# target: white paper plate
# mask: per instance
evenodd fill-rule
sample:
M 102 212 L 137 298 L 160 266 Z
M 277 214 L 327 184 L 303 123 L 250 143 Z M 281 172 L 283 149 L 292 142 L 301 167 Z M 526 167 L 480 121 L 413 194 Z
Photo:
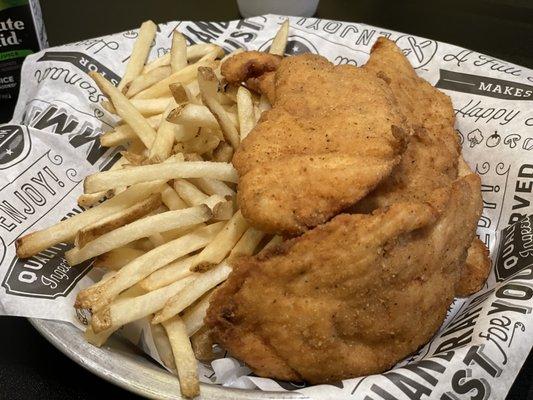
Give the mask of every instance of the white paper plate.
M 51 343 L 64 354 L 78 364 L 100 377 L 129 391 L 148 398 L 157 399 L 174 400 L 181 399 L 178 380 L 150 359 L 134 346 L 128 342 L 113 335 L 101 349 L 87 343 L 84 339 L 81 331 L 70 324 L 61 322 L 36 319 L 29 319 L 30 323 Z M 197 399 L 210 400 L 262 400 L 309 399 L 301 394 L 290 392 L 267 392 L 256 390 L 243 390 L 226 388 L 217 385 L 201 384 L 201 396 Z

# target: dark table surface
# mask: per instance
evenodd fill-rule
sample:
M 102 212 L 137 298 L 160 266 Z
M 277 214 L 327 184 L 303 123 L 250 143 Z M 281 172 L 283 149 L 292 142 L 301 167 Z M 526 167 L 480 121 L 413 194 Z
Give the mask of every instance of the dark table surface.
M 455 44 L 528 67 L 533 69 L 533 0 L 461 0 L 433 1 L 337 0 L 331 1 L 321 0 L 316 16 L 323 18 L 362 22 Z M 26 320 L 17 318 L 0 318 L 0 399 L 69 399 L 132 399 L 137 397 L 99 379 L 65 357 L 37 333 Z M 240 18 L 235 1 L 173 0 L 132 1 L 128 0 L 94 0 L 90 1 L 44 0 L 41 4 L 51 46 L 137 27 L 143 20 L 150 19 L 159 22 L 174 20 L 226 20 Z M 509 400 L 533 400 L 533 358 L 531 353 L 508 396 Z

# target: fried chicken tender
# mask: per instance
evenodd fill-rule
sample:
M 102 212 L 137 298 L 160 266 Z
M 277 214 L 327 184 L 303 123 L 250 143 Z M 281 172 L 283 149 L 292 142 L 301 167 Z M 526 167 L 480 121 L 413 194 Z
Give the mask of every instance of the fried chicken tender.
M 341 214 L 329 222 L 257 256 L 238 259 L 228 280 L 215 294 L 205 322 L 212 328 L 213 337 L 232 354 L 247 363 L 257 375 L 281 379 L 314 383 L 334 382 L 343 379 L 385 371 L 429 340 L 442 323 L 453 297 L 469 245 L 473 238 L 481 204 L 480 181 L 478 175 L 470 175 L 433 192 L 424 202 L 412 201 L 396 203 L 369 214 Z
M 409 128 L 388 85 L 374 74 L 349 65 L 335 66 L 324 58 L 316 55 L 300 55 L 281 59 L 275 73 L 275 97 L 272 109 L 264 113 L 258 123 L 235 152 L 233 162 L 239 174 L 238 200 L 244 217 L 254 226 L 267 232 L 296 235 L 324 222 L 361 199 L 392 172 L 393 167 L 398 164 L 404 151 Z M 235 54 L 222 67 L 222 73 L 229 82 L 240 82 L 275 67 L 277 58 L 272 58 L 266 67 L 257 60 L 259 52 Z
M 491 263 L 489 255 L 489 251 L 485 245 L 477 236 L 472 243 L 468 250 L 466 261 L 463 268 L 462 267 L 461 276 L 456 291 L 456 297 L 466 297 L 477 292 L 482 288 L 486 281 L 491 268 Z
M 398 101 L 398 105 L 412 127 L 413 132 L 401 161 L 392 174 L 354 208 L 355 212 L 370 212 L 378 208 L 387 206 L 400 201 L 425 201 L 434 190 L 449 185 L 459 176 L 463 176 L 473 173 L 460 155 L 460 144 L 454 128 L 455 118 L 451 100 L 443 93 L 418 76 L 401 51 L 393 42 L 385 38 L 379 38 L 373 47 L 370 58 L 363 68 L 373 73 L 387 82 Z M 469 253 L 469 260 L 463 268 L 462 287 L 457 289 L 462 296 L 468 295 L 467 288 L 479 290 L 490 272 L 490 262 L 488 251 L 482 249 L 483 244 L 478 241 L 473 243 L 473 248 Z

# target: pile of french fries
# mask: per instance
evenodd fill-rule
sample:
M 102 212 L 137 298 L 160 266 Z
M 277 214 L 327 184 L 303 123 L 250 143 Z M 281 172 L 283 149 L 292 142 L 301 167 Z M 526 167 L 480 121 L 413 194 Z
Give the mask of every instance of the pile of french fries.
M 122 119 L 113 130 L 102 134 L 101 145 L 106 147 L 123 146 L 121 157 L 110 170 L 89 175 L 84 182 L 84 192 L 77 201 L 86 211 L 48 228 L 19 238 L 17 242 L 17 256 L 26 258 L 58 243 L 73 243 L 74 247 L 64 255 L 72 266 L 94 258 L 94 267 L 106 271 L 99 282 L 79 292 L 75 307 L 90 310 L 92 317 L 85 334 L 90 343 L 100 347 L 113 332 L 128 323 L 148 317 L 160 356 L 166 366 L 178 374 L 182 395 L 193 398 L 199 394 L 197 359 L 208 359 L 213 347 L 203 326 L 211 292 L 229 276 L 233 257 L 253 254 L 281 241 L 280 237 L 271 237 L 247 224 L 236 204 L 237 173 L 231 162 L 234 151 L 253 128 L 262 112 L 269 107 L 267 100 L 251 93 L 246 87 L 226 85 L 221 81 L 220 66 L 225 58 L 223 49 L 213 44 L 196 44 L 188 46 L 183 35 L 174 31 L 170 53 L 146 63 L 157 29 L 153 22 L 147 20 L 141 27 L 124 75 L 117 88 L 97 72 L 90 75 L 108 99 L 101 106 Z M 284 55 L 289 26 L 286 20 L 273 40 L 270 53 Z

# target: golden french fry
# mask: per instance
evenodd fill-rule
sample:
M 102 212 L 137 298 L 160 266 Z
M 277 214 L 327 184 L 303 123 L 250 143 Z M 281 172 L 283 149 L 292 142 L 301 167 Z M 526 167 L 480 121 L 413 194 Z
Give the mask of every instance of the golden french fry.
M 240 139 L 235 125 L 222 105 L 218 102 L 217 95 L 219 82 L 211 68 L 202 66 L 198 68 L 198 81 L 203 102 L 209 109 L 218 122 L 224 134 L 224 136 L 235 149 L 239 146 Z
M 180 384 L 180 391 L 183 396 L 187 398 L 193 398 L 199 395 L 200 391 L 197 362 L 188 337 L 184 323 L 178 316 L 173 319 L 166 321 L 163 325 L 169 337 L 173 353 Z
M 216 235 L 215 239 L 204 248 L 195 258 L 191 267 L 191 271 L 197 272 L 207 270 L 219 263 L 227 256 L 244 233 L 248 227 L 248 224 L 239 210 L 234 215 L 226 224 L 222 230 Z
M 231 259 L 240 256 L 248 255 L 253 255 L 257 247 L 261 241 L 265 236 L 265 232 L 258 230 L 250 226 L 244 233 L 233 249 L 232 249 L 228 258 Z
M 96 258 L 93 264 L 93 267 L 104 268 L 110 270 L 115 270 L 119 269 L 133 260 L 146 252 L 136 249 L 129 247 L 119 247 L 101 255 Z
M 187 86 L 179 82 L 175 83 L 171 83 L 169 86 L 172 95 L 177 105 L 182 104 L 190 101 L 192 95 L 189 90 Z
M 233 157 L 234 150 L 232 146 L 227 143 L 223 141 L 218 144 L 218 145 L 213 151 L 213 160 L 219 162 L 231 162 Z
M 174 102 L 172 97 L 158 97 L 160 98 L 144 99 L 138 99 L 134 98 L 130 99 L 131 104 L 144 116 L 158 115 L 164 113 L 170 102 Z
M 79 206 L 86 208 L 88 208 L 98 203 L 102 200 L 107 197 L 112 197 L 115 191 L 111 190 L 106 190 L 108 191 L 104 191 L 90 194 L 82 194 L 78 197 L 77 202 Z
M 209 196 L 204 193 L 198 189 L 195 185 L 184 179 L 174 179 L 174 189 L 181 199 L 191 206 L 199 205 L 204 203 Z
M 209 129 L 201 128 L 197 134 L 193 137 L 187 141 L 183 142 L 183 148 L 186 153 L 190 153 L 203 154 L 208 153 L 216 149 L 220 142 L 219 136 L 213 133 Z M 175 126 L 169 122 L 166 122 L 173 126 Z M 216 159 L 214 161 L 222 161 Z
M 174 134 L 176 142 L 182 146 L 182 151 L 180 152 L 183 152 L 183 144 L 179 142 L 184 142 L 189 140 L 195 137 L 195 135 L 199 132 L 199 128 L 192 126 L 180 125 L 174 124 Z
M 190 103 L 185 105 L 180 105 L 170 112 L 167 118 L 168 121 L 176 124 L 181 124 L 187 126 L 208 128 L 211 129 L 218 129 L 219 125 L 216 119 L 209 109 L 205 106 Z
M 104 132 L 100 137 L 100 142 L 101 146 L 106 147 L 112 147 L 120 145 L 126 143 L 126 142 L 139 141 L 138 137 L 134 130 L 127 124 L 120 124 L 115 127 L 113 131 Z M 157 129 L 159 127 L 162 117 L 161 115 L 156 115 L 145 118 L 148 123 L 152 128 Z
M 169 285 L 147 293 L 125 299 L 118 299 L 94 314 L 91 323 L 94 332 L 99 333 L 99 332 L 111 329 L 115 330 L 128 323 L 145 317 L 156 312 L 164 307 L 165 303 L 172 297 L 189 285 L 196 279 L 196 275 L 190 275 Z
M 154 194 L 147 198 L 137 203 L 126 209 L 119 211 L 82 228 L 76 235 L 74 243 L 75 243 L 76 247 L 82 248 L 88 243 L 102 235 L 137 220 L 138 219 L 145 216 L 156 209 L 161 205 L 161 198 L 159 194 Z
M 197 206 L 179 210 L 169 211 L 149 216 L 135 221 L 108 232 L 96 238 L 81 248 L 73 248 L 65 253 L 65 257 L 70 265 L 76 265 L 84 261 L 114 249 L 125 245 L 135 240 L 153 235 L 157 233 L 179 228 L 190 226 L 209 220 L 212 214 L 208 206 L 204 205 Z
M 175 260 L 199 249 L 208 244 L 224 225 L 220 222 L 200 228 L 173 241 L 164 244 L 149 251 L 118 270 L 115 276 L 104 284 L 87 288 L 78 293 L 75 305 L 76 308 L 86 308 L 91 309 L 96 312 L 111 302 L 118 294 L 134 285 L 156 270 Z
M 261 251 L 262 252 L 264 252 L 269 249 L 283 242 L 283 238 L 281 236 L 277 235 L 274 235 L 271 240 L 265 245 Z
M 227 200 L 223 197 L 216 194 L 212 195 L 203 201 L 202 203 L 208 206 L 211 210 L 213 214 L 213 220 L 223 221 L 224 220 L 228 220 L 232 217 L 234 213 L 232 200 Z
M 93 79 L 101 90 L 105 94 L 110 98 L 119 116 L 124 119 L 142 141 L 147 148 L 150 148 L 153 141 L 155 139 L 156 133 L 154 129 L 153 129 L 143 116 L 127 98 L 115 87 L 101 75 L 95 72 L 88 73 Z
M 213 44 L 204 43 L 200 43 L 187 47 L 187 60 L 190 61 L 198 59 L 210 53 L 214 50 L 218 48 L 219 54 L 224 54 L 223 50 L 218 46 Z M 170 51 L 155 60 L 147 64 L 143 69 L 143 73 L 146 73 L 154 69 L 162 66 L 166 66 L 170 65 L 171 56 Z
M 77 232 L 85 226 L 93 223 L 99 220 L 126 208 L 156 192 L 160 191 L 162 186 L 162 182 L 150 182 L 131 187 L 100 204 L 83 212 L 58 223 L 46 229 L 34 232 L 18 238 L 16 242 L 17 254 L 18 258 L 26 258 L 36 254 L 49 247 L 61 242 L 72 242 Z
M 188 162 L 171 162 L 151 165 L 133 166 L 129 168 L 113 171 L 105 171 L 92 174 L 85 178 L 84 185 L 84 193 L 92 193 L 115 188 L 119 186 L 127 186 L 142 182 L 158 180 L 166 180 L 181 178 L 211 178 L 236 183 L 239 179 L 236 171 L 232 165 L 228 163 L 201 161 L 192 161 Z
M 186 309 L 182 316 L 182 319 L 186 327 L 186 330 L 189 337 L 195 334 L 204 324 L 204 319 L 206 315 L 210 300 L 212 291 L 206 294 L 191 306 Z
M 207 178 L 192 178 L 188 180 L 206 194 L 211 195 L 217 194 L 223 197 L 231 197 L 235 196 L 235 191 L 223 182 L 219 180 Z
M 231 272 L 232 268 L 227 262 L 223 262 L 214 268 L 197 276 L 193 284 L 189 285 L 169 300 L 167 302 L 163 309 L 156 313 L 152 321 L 153 324 L 160 323 L 169 319 L 181 312 L 207 292 L 225 280 Z
M 124 74 L 117 88 L 120 91 L 131 81 L 141 74 L 150 51 L 151 46 L 157 31 L 157 26 L 151 21 L 146 21 L 141 26 L 129 60 Z
M 285 51 L 288 39 L 289 24 L 289 20 L 287 18 L 281 25 L 273 40 L 273 41 L 270 47 L 269 53 L 278 55 L 283 56 L 285 55 Z
M 167 159 L 170 155 L 174 144 L 175 136 L 174 129 L 175 131 L 175 125 L 167 121 L 166 118 L 176 105 L 175 101 L 171 98 L 167 103 L 166 109 L 163 114 L 162 121 L 157 131 L 156 137 L 149 151 L 149 160 L 153 163 L 161 162 Z
M 244 86 L 239 86 L 237 93 L 237 104 L 239 124 L 240 136 L 241 141 L 248 135 L 255 125 L 255 117 L 252 96 L 250 92 Z
M 154 233 L 147 238 L 153 243 L 154 248 L 163 244 L 166 243 L 166 242 L 163 236 L 158 232 L 159 233 Z M 196 224 L 191 225 L 192 226 Z
M 176 72 L 186 67 L 187 65 L 187 44 L 184 36 L 178 31 L 173 31 L 172 42 L 170 57 L 170 64 L 172 72 Z
M 148 292 L 164 287 L 194 273 L 190 271 L 194 256 L 190 256 L 173 262 L 154 272 L 139 283 L 139 286 L 144 290 Z
M 171 346 L 168 336 L 164 328 L 160 323 L 155 325 L 150 325 L 151 329 L 152 338 L 160 359 L 166 368 L 170 369 L 173 373 L 177 373 Z
M 115 330 L 111 329 L 100 331 L 99 333 L 95 333 L 90 325 L 86 327 L 84 335 L 85 340 L 89 343 L 97 347 L 101 347 L 114 332 Z M 155 325 L 150 325 L 153 326 Z
M 257 120 L 263 112 L 266 111 L 270 110 L 272 108 L 270 103 L 265 95 L 261 95 L 258 105 L 259 113 L 260 113 L 258 118 L 257 116 Z
M 138 76 L 127 85 L 126 97 L 130 98 L 133 96 L 150 87 L 163 79 L 167 78 L 171 73 L 171 69 L 168 65 L 166 66 L 162 66 L 151 70 Z
M 135 95 L 134 98 L 154 98 L 171 96 L 169 85 L 172 83 L 179 82 L 187 84 L 196 78 L 198 68 L 202 66 L 214 66 L 216 63 L 210 60 L 199 60 L 199 61 L 180 70 L 172 73 L 171 75 L 148 88 Z
M 161 197 L 164 204 L 171 210 L 175 210 L 187 208 L 187 204 L 183 201 L 172 187 L 166 185 L 166 186 L 161 193 Z

